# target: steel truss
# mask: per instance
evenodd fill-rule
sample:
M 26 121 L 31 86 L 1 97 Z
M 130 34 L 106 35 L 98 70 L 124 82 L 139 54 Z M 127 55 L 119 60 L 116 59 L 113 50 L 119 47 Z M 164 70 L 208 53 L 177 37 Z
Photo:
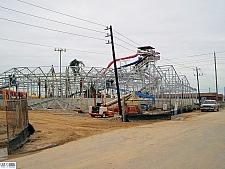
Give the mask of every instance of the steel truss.
M 62 91 L 62 98 L 81 97 L 85 97 L 89 98 L 98 93 L 103 93 L 108 97 L 116 97 L 115 78 L 114 69 L 110 68 L 88 67 L 61 67 L 62 71 L 61 77 L 59 71 L 59 67 L 51 66 L 47 66 L 45 67 L 18 67 L 10 69 L 1 74 L 0 75 L 0 88 L 8 88 L 11 90 L 16 91 L 16 95 L 10 97 L 15 97 L 22 96 L 17 93 L 22 92 L 26 93 L 28 98 L 44 98 L 52 102 L 55 101 L 60 104 L 59 99 Z M 193 98 L 193 94 L 196 94 L 196 89 L 190 86 L 190 83 L 185 75 L 178 75 L 176 71 L 172 65 L 156 66 L 156 61 L 160 59 L 159 55 L 151 56 L 148 57 L 140 63 L 129 67 L 120 67 L 118 70 L 118 76 L 121 93 L 134 92 L 134 91 L 152 96 L 157 99 L 164 98 L 179 98 L 183 99 L 188 98 Z M 64 106 L 60 105 L 61 108 L 66 109 L 68 105 Z M 42 103 L 46 105 L 46 100 Z M 62 83 L 60 86 L 60 78 Z M 143 54 L 139 55 L 143 57 Z

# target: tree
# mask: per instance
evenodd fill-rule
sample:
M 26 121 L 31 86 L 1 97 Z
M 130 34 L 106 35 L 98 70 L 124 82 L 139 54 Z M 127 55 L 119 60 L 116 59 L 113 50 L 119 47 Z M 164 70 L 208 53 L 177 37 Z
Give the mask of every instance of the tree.
M 77 61 L 79 60 L 75 59 L 71 61 L 69 66 L 70 66 L 74 74 L 74 76 L 77 76 L 79 74 L 80 70 L 80 66 L 85 66 L 83 62 L 81 61 Z
M 95 83 L 94 83 L 91 81 L 89 92 L 89 97 L 93 98 L 92 97 L 94 96 L 92 95 L 96 93 Z
M 82 66 L 85 66 L 83 62 L 81 61 L 77 61 L 79 60 L 75 59 L 71 61 L 69 66 L 70 66 L 74 75 L 74 81 L 76 81 L 77 76 L 80 75 L 80 70 Z M 83 81 L 82 83 L 83 80 L 81 76 L 80 79 L 81 77 L 79 84 L 80 82 L 80 96 L 82 94 L 83 86 Z

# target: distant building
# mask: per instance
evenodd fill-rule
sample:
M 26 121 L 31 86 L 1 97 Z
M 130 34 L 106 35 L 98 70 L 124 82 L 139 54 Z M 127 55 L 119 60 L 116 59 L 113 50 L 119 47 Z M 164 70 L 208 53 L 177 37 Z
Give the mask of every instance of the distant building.
M 172 97 L 170 98 L 189 99 L 194 98 L 194 102 L 198 103 L 198 93 L 186 93 L 182 94 L 167 94 L 159 95 L 158 98 L 168 98 Z M 216 100 L 216 93 L 200 93 L 200 99 L 203 100 Z M 224 95 L 222 94 L 218 94 L 218 101 L 224 101 Z
M 200 93 L 201 100 L 216 100 L 216 93 Z M 223 94 L 218 94 L 218 101 L 224 101 L 224 97 Z

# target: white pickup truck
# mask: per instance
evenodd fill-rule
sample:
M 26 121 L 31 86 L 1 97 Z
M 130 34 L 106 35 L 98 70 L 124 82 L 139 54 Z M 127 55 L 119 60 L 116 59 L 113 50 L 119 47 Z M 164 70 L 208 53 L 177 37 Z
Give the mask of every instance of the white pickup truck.
M 216 100 L 205 100 L 201 105 L 200 109 L 202 112 L 205 111 L 211 111 L 209 110 L 214 111 L 219 111 L 219 105 Z

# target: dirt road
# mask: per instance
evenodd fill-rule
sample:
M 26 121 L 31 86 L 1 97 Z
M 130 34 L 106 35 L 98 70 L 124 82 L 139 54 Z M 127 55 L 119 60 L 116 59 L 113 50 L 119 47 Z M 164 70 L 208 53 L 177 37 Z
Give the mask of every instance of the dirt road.
M 49 149 L 30 155 L 8 160 L 17 162 L 17 167 L 22 169 L 31 168 L 104 168 L 184 168 L 225 168 L 225 111 L 223 110 L 219 112 L 200 113 L 203 115 L 198 116 L 194 116 L 198 113 L 193 113 L 191 118 L 178 118 L 178 120 L 168 121 L 157 123 L 142 125 L 130 128 L 116 130 L 82 139 Z M 101 119 L 96 119 L 97 121 Z
M 44 149 L 49 148 L 60 145 L 94 135 L 114 130 L 122 128 L 126 128 L 136 126 L 152 123 L 154 122 L 142 122 L 122 123 L 120 118 L 117 117 L 113 118 L 93 118 L 88 114 L 82 114 L 75 111 L 64 111 L 60 110 L 56 111 L 52 110 L 46 111 L 29 111 L 29 121 L 35 129 L 35 133 L 30 136 L 29 142 L 25 144 L 22 148 L 17 151 L 12 155 L 9 156 L 9 158 L 14 157 L 35 151 L 38 151 Z M 0 130 L 2 134 L 0 138 L 5 137 L 6 139 L 6 128 L 5 123 L 1 123 L 0 126 Z M 5 121 L 5 111 L 0 111 L 0 120 L 3 122 Z

